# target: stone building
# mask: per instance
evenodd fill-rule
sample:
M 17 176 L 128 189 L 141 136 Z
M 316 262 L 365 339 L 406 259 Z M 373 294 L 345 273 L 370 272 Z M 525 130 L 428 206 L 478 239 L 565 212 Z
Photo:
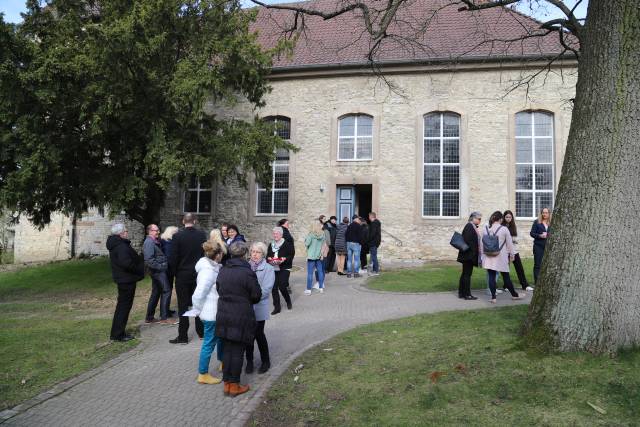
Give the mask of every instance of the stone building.
M 521 235 L 527 235 L 533 219 L 542 207 L 552 207 L 559 179 L 569 128 L 577 74 L 575 61 L 566 59 L 546 64 L 562 50 L 557 34 L 532 38 L 541 24 L 530 18 L 505 8 L 489 9 L 480 13 L 459 12 L 455 6 L 441 9 L 424 31 L 416 29 L 424 16 L 429 16 L 444 3 L 439 0 L 416 0 L 400 11 L 399 21 L 388 29 L 392 37 L 383 40 L 376 52 L 376 61 L 384 75 L 384 80 L 366 63 L 371 43 L 362 35 L 362 18 L 351 13 L 333 20 L 306 18 L 307 30 L 290 55 L 275 59 L 271 79 L 272 91 L 265 98 L 266 106 L 257 112 L 261 117 L 279 123 L 280 135 L 300 148 L 296 153 L 279 152 L 273 166 L 273 190 L 267 190 L 251 178 L 246 189 L 234 183 L 220 184 L 193 180 L 168 194 L 161 226 L 177 224 L 184 212 L 195 212 L 206 229 L 224 222 L 235 222 L 249 240 L 266 240 L 277 219 L 288 217 L 299 246 L 310 225 L 321 214 L 342 217 L 375 211 L 383 225 L 382 259 L 453 259 L 457 253 L 448 244 L 452 231 L 462 229 L 470 211 L 480 210 L 486 220 L 493 210 L 514 210 Z M 254 26 L 264 47 L 271 47 L 294 20 L 292 12 L 262 9 Z M 247 119 L 256 113 L 249 104 L 238 103 L 233 109 L 215 113 Z M 336 3 L 330 0 L 307 2 L 308 6 L 328 10 Z M 520 244 L 523 253 L 531 252 L 529 243 Z M 23 235 L 16 233 L 16 247 Z

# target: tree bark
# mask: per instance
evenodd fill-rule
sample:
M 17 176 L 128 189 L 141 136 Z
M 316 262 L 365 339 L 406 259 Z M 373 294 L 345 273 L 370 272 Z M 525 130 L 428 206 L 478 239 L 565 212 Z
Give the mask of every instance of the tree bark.
M 572 122 L 548 241 L 540 277 L 523 331 L 527 340 L 534 345 L 566 351 L 583 351 L 612 354 L 622 348 L 640 345 L 640 229 L 640 8 L 637 0 L 590 1 L 581 43 L 581 56 Z

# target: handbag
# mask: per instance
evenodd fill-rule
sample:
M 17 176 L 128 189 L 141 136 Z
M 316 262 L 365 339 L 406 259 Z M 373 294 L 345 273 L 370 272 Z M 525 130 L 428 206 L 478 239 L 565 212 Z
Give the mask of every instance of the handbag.
M 470 249 L 468 244 L 465 242 L 463 236 L 457 231 L 453 233 L 453 234 L 450 241 L 451 246 L 452 246 L 462 252 L 465 252 Z

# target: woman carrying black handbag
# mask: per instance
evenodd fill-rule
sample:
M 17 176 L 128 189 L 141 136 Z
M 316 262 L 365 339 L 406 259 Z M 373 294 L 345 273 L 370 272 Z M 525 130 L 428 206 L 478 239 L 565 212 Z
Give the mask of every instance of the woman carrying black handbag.
M 475 211 L 470 214 L 469 221 L 463 229 L 462 236 L 469 248 L 465 251 L 460 250 L 457 259 L 458 262 L 462 263 L 462 272 L 459 281 L 459 285 L 458 294 L 459 298 L 467 300 L 475 300 L 478 298 L 471 294 L 471 278 L 474 267 L 478 267 L 479 253 L 479 241 L 477 229 L 481 221 L 482 217 L 480 212 Z

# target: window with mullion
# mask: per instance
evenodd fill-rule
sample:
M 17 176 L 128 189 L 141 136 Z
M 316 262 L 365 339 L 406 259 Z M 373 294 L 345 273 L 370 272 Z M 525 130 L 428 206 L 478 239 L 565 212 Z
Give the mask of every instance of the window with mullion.
M 277 149 L 275 160 L 271 164 L 271 180 L 269 189 L 259 183 L 256 184 L 256 215 L 279 215 L 288 213 L 289 181 L 289 150 Z M 264 119 L 275 124 L 276 126 L 275 134 L 288 141 L 290 137 L 290 119 L 280 116 Z
M 343 161 L 361 161 L 372 160 L 372 154 L 373 140 L 372 136 L 373 126 L 373 117 L 366 115 L 358 115 L 352 114 L 340 118 L 338 124 L 338 160 Z
M 422 215 L 426 217 L 459 217 L 460 191 L 460 174 L 459 151 L 460 141 L 459 134 L 460 120 L 458 115 L 451 113 L 431 113 L 424 116 L 423 157 L 423 192 Z
M 542 112 L 527 111 L 516 114 L 516 205 L 516 217 L 534 219 L 540 210 L 545 207 L 552 209 L 554 200 L 554 157 L 553 114 Z
M 198 214 L 207 213 L 211 213 L 212 199 L 212 191 L 211 186 L 202 185 L 201 180 L 195 176 L 190 176 L 187 187 L 184 192 L 183 199 L 183 211 L 186 213 L 194 213 Z

